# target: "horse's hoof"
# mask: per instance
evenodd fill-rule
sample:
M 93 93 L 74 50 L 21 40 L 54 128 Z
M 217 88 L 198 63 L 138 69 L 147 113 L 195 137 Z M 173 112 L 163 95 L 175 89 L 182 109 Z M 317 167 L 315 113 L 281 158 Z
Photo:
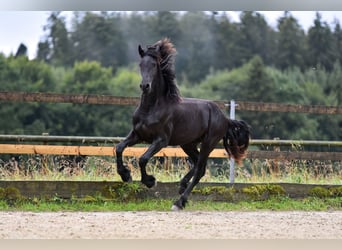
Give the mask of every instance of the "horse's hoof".
M 120 175 L 123 182 L 132 182 L 132 178 L 130 172 L 130 170 L 125 167 L 123 169 L 118 171 L 119 176 Z
M 122 175 L 121 178 L 123 182 L 126 182 L 131 183 L 133 181 L 131 175 Z
M 157 187 L 157 182 L 155 178 L 156 177 L 151 176 L 147 176 L 146 178 L 142 180 L 142 183 L 146 185 L 146 187 L 151 188 L 155 187 L 156 185 Z
M 171 207 L 171 211 L 175 211 L 175 212 L 183 210 L 176 205 L 174 205 Z
M 186 200 L 181 199 L 177 201 L 176 201 L 171 208 L 172 211 L 180 211 L 184 209 L 185 208 Z

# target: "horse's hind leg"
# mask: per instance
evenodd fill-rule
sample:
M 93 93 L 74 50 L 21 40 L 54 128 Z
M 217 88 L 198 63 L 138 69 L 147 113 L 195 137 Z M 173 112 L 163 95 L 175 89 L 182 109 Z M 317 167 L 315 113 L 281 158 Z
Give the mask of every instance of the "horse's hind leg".
M 179 194 L 183 194 L 187 187 L 189 182 L 193 176 L 194 174 L 194 168 L 198 161 L 199 153 L 198 149 L 197 148 L 197 144 L 185 144 L 187 145 L 182 145 L 181 147 L 185 153 L 189 156 L 192 162 L 190 171 L 184 176 L 180 182 L 180 185 Z
M 218 136 L 210 136 L 208 135 L 206 140 L 202 142 L 200 151 L 198 155 L 198 157 L 197 164 L 194 165 L 193 176 L 192 180 L 183 193 L 182 193 L 180 198 L 176 201 L 172 207 L 172 210 L 180 210 L 184 208 L 187 202 L 188 198 L 188 197 L 193 189 L 199 182 L 201 178 L 205 175 L 207 160 L 210 154 L 220 139 L 220 137 Z
M 210 153 L 214 148 L 217 142 L 216 139 L 215 141 L 209 142 L 202 142 L 201 149 L 198 158 L 197 164 L 194 165 L 193 176 L 192 180 L 183 193 L 182 193 L 180 198 L 176 201 L 172 207 L 172 210 L 180 210 L 184 208 L 187 202 L 188 198 L 188 197 L 195 186 L 199 183 L 200 179 L 204 176 L 206 169 L 207 160 Z
M 132 176 L 131 178 L 130 170 L 123 164 L 122 155 L 122 154 L 124 150 L 127 146 L 131 146 L 139 142 L 139 139 L 134 132 L 135 131 L 131 131 L 127 137 L 121 142 L 117 145 L 115 149 L 116 153 L 117 163 L 117 171 L 121 178 L 124 182 L 128 182 L 132 181 Z

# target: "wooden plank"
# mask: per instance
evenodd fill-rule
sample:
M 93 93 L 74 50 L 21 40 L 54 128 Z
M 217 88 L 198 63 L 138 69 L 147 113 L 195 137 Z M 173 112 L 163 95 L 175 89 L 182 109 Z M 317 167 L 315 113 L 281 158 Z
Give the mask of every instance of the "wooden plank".
M 115 147 L 89 146 L 69 146 L 47 145 L 6 144 L 0 144 L 0 153 L 5 154 L 40 154 L 63 155 L 72 155 L 111 156 L 115 156 Z M 154 156 L 158 157 L 188 157 L 181 148 L 163 148 Z M 124 152 L 122 156 L 131 156 L 138 157 L 142 155 L 147 149 L 147 147 L 127 147 Z M 210 157 L 216 157 L 223 158 L 228 157 L 224 149 L 215 149 L 210 155 Z
M 126 97 L 103 95 L 79 94 L 39 93 L 17 92 L 0 91 L 0 101 L 15 102 L 36 102 L 59 103 L 93 104 L 110 105 L 124 105 L 137 106 L 140 101 L 140 97 Z M 236 108 L 238 110 L 254 111 L 273 112 L 296 112 L 305 113 L 328 114 L 342 114 L 342 107 L 338 106 L 307 105 L 295 104 L 271 103 L 256 102 L 240 101 L 236 101 Z M 226 109 L 229 105 L 229 101 L 213 101 L 222 109 Z
M 34 145 L 12 144 L 0 144 L 0 153 L 5 154 L 41 154 L 64 155 L 68 155 L 111 156 L 115 156 L 115 147 L 101 146 L 68 146 L 46 145 Z M 290 160 L 297 159 L 328 160 L 338 161 L 342 159 L 342 152 L 313 152 L 291 151 L 248 151 L 246 158 L 255 159 L 267 159 Z M 188 157 L 181 148 L 175 147 L 176 148 L 168 147 L 161 150 L 154 156 L 159 157 Z M 128 147 L 124 152 L 123 156 L 128 156 L 139 157 L 146 151 L 147 147 Z M 212 151 L 209 157 L 214 158 L 227 158 L 226 150 L 217 148 Z
M 114 155 L 113 151 L 113 147 L 107 147 L 85 146 L 69 146 L 47 145 L 35 145 L 13 144 L 0 144 L 0 153 L 7 154 L 41 154 L 64 155 L 100 155 L 98 156 Z
M 43 135 L 23 135 L 5 134 L 1 134 L 0 137 L 0 141 L 7 142 L 22 142 L 20 143 L 27 142 L 38 142 L 45 143 L 50 142 L 57 143 L 55 142 L 70 143 L 83 143 L 81 144 L 88 143 L 108 143 L 108 144 L 112 143 L 112 144 L 121 142 L 124 138 L 125 137 L 110 137 L 88 136 L 67 136 Z
M 39 93 L 17 92 L 6 92 L 2 91 L 4 92 L 0 92 L 0 101 L 23 102 L 35 102 L 58 103 L 64 103 L 87 104 L 100 104 L 123 105 L 138 105 L 140 98 L 136 97 L 124 97 L 104 95 L 67 94 L 65 93 L 61 94 L 55 93 Z
M 341 161 L 342 159 L 342 152 L 316 152 L 294 151 L 279 151 L 281 152 L 273 151 L 248 151 L 247 156 L 247 158 L 254 159 L 267 159 L 288 160 L 324 160 Z
M 236 101 L 237 106 L 236 107 L 237 111 L 238 110 L 257 111 L 268 112 L 285 112 L 304 113 L 327 114 L 342 114 L 342 106 L 334 106 L 312 105 L 291 104 L 275 103 L 252 102 L 242 101 Z

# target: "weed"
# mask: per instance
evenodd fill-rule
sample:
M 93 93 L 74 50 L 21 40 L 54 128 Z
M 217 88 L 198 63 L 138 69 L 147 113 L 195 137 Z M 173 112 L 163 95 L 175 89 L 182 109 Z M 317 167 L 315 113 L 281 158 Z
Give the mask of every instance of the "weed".
M 242 193 L 246 195 L 250 200 L 265 200 L 269 198 L 271 196 L 278 196 L 285 195 L 285 191 L 282 186 L 278 185 L 270 184 L 266 184 L 268 185 L 254 185 L 249 187 L 245 187 L 242 189 Z
M 233 201 L 235 200 L 235 196 L 234 195 L 237 191 L 234 187 L 216 186 L 208 186 L 200 188 L 196 188 L 191 192 L 194 194 L 199 194 L 203 196 L 215 195 L 215 200 Z
M 309 190 L 309 195 L 315 197 L 321 198 L 336 197 L 342 197 L 342 187 L 340 186 L 338 187 L 332 187 L 328 188 L 322 187 L 315 187 Z
M 143 187 L 138 183 L 127 183 L 119 182 L 114 185 L 110 186 L 106 186 L 102 191 L 101 195 L 109 199 L 112 199 L 116 201 L 131 201 L 136 199 L 138 193 L 140 193 L 143 191 Z
M 7 187 L 9 188 L 0 188 L 0 200 L 2 200 L 6 202 L 9 206 L 12 206 L 19 202 L 23 200 L 23 198 L 21 195 L 19 190 L 15 188 L 11 187 Z

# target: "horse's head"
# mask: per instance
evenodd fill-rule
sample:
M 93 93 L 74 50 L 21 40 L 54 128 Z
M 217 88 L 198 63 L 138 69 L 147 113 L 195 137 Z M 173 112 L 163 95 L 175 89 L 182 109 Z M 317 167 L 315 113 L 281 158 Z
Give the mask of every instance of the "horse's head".
M 180 97 L 177 85 L 175 80 L 174 59 L 176 52 L 176 50 L 173 45 L 167 37 L 161 40 L 150 46 L 149 45 L 145 51 L 139 44 L 138 50 L 141 58 L 140 65 L 140 69 L 142 80 L 140 86 L 141 90 L 145 93 L 150 93 L 156 90 L 161 95 L 172 100 L 179 101 Z
M 138 48 L 141 59 L 139 66 L 140 66 L 140 71 L 142 78 L 142 80 L 140 86 L 141 90 L 145 93 L 150 93 L 152 90 L 152 85 L 154 81 L 154 80 L 158 74 L 160 69 L 160 64 L 159 66 L 160 60 L 159 47 L 151 46 L 148 47 L 146 51 L 142 49 L 140 44 Z

